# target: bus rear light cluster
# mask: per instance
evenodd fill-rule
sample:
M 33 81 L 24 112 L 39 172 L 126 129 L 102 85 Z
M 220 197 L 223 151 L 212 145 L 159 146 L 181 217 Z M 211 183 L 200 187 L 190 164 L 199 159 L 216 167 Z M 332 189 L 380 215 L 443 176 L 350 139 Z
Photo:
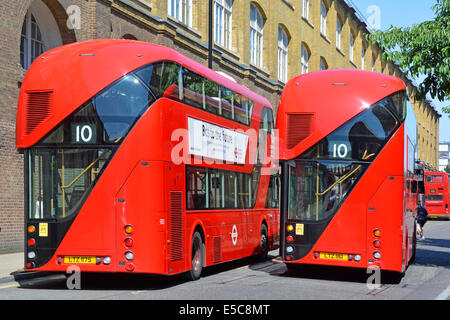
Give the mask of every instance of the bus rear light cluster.
M 133 233 L 133 226 L 131 225 L 126 225 L 124 228 L 125 233 L 130 235 L 131 234 Z
M 125 246 L 131 248 L 133 245 L 133 240 L 130 238 L 128 238 L 124 240 L 124 242 Z
M 134 254 L 130 251 L 129 251 L 125 253 L 125 256 L 126 260 L 130 260 L 129 261 L 134 259 Z

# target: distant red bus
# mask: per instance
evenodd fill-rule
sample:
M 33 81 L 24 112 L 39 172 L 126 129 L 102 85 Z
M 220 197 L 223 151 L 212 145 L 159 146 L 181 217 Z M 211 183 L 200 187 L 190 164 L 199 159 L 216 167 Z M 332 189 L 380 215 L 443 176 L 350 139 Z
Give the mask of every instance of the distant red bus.
M 279 185 L 276 174 L 277 168 L 272 154 L 274 122 L 271 104 L 266 99 L 171 49 L 147 43 L 123 40 L 95 40 L 60 47 L 45 53 L 35 61 L 27 73 L 21 89 L 17 117 L 17 148 L 25 154 L 25 270 L 65 271 L 69 265 L 78 265 L 82 272 L 126 272 L 170 275 L 186 272 L 192 281 L 200 277 L 203 267 L 248 256 L 257 255 L 264 258 L 269 250 L 277 248 L 279 244 Z
M 449 181 L 447 173 L 438 171 L 436 172 L 425 172 L 425 206 L 429 215 L 429 218 L 437 218 L 450 219 L 449 206 Z
M 287 266 L 292 267 L 298 264 L 328 265 L 361 268 L 377 267 L 381 269 L 403 273 L 415 254 L 416 235 L 415 228 L 419 183 L 416 173 L 416 119 L 411 105 L 407 97 L 405 86 L 401 80 L 390 76 L 358 70 L 328 70 L 301 75 L 290 80 L 283 91 L 278 109 L 277 126 L 280 138 L 280 155 L 282 195 L 280 216 L 281 222 L 281 255 Z

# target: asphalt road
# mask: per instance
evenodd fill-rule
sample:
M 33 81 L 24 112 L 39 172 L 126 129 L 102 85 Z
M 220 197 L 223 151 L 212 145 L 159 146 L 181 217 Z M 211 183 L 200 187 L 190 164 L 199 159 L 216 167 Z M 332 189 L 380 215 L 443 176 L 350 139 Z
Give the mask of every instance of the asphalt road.
M 285 301 L 300 300 L 336 300 L 340 301 L 355 300 L 450 300 L 450 221 L 429 221 L 424 228 L 427 239 L 418 242 L 416 260 L 407 270 L 404 277 L 400 281 L 390 274 L 382 274 L 382 283 L 377 287 L 371 287 L 366 283 L 369 276 L 365 270 L 330 268 L 304 268 L 294 271 L 288 271 L 284 264 L 275 262 L 278 252 L 272 250 L 267 261 L 257 262 L 251 259 L 244 259 L 234 262 L 206 268 L 203 277 L 197 281 L 187 281 L 181 276 L 164 277 L 158 276 L 83 274 L 81 278 L 81 289 L 68 290 L 66 275 L 55 275 L 39 278 L 0 284 L 0 300 L 78 300 L 143 300 L 165 306 L 171 301 L 178 301 L 169 311 L 173 313 L 189 312 L 190 307 L 195 305 L 200 308 L 190 310 L 197 313 L 204 312 L 202 316 L 206 318 L 209 311 L 206 307 L 211 301 L 215 301 L 215 311 L 222 315 L 231 313 L 240 314 L 247 312 L 251 314 L 264 315 L 265 309 L 277 300 Z M 225 301 L 231 301 L 238 306 L 243 305 L 240 309 Z

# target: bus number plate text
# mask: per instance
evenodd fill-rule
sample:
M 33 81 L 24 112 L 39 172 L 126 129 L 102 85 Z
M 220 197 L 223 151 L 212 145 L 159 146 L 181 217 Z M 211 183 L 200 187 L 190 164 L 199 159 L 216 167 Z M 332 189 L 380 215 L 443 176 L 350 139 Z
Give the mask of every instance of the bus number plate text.
M 334 260 L 347 261 L 348 261 L 348 254 L 335 253 L 331 253 L 321 252 L 319 258 L 320 256 L 320 259 Z

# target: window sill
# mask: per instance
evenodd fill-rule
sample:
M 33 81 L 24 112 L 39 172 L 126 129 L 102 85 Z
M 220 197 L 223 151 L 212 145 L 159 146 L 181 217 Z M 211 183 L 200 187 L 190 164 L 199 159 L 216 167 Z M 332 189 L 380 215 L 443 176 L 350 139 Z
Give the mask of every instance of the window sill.
M 340 48 L 336 47 L 336 51 L 344 57 L 345 57 L 345 53 L 342 52 Z
M 256 71 L 260 73 L 267 78 L 270 76 L 270 72 L 263 67 L 260 67 L 254 64 L 250 63 L 249 66 Z
M 170 16 L 167 16 L 167 20 L 176 25 L 176 27 L 181 29 L 182 30 L 187 32 L 197 38 L 200 39 L 202 38 L 202 34 L 198 31 L 194 29 L 188 25 L 181 21 L 174 18 Z
M 320 34 L 323 39 L 330 44 L 331 44 L 331 40 L 328 39 L 326 35 L 321 32 Z
M 225 54 L 237 61 L 240 61 L 241 59 L 241 58 L 238 53 L 231 49 L 224 47 L 221 45 L 215 42 L 214 43 L 214 48 L 216 49 L 223 54 Z
M 314 25 L 306 18 L 302 16 L 302 20 L 308 24 L 312 29 L 314 29 Z

